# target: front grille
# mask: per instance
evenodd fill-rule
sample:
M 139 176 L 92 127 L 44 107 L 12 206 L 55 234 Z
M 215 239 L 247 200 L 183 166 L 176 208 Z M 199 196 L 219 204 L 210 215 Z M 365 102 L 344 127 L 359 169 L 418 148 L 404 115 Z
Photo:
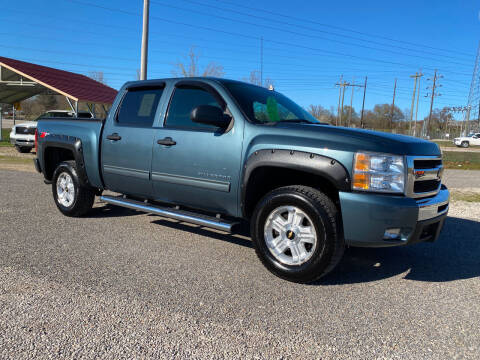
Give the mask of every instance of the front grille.
M 440 159 L 416 159 L 418 160 L 414 160 L 414 168 L 417 169 L 429 169 L 442 166 L 442 160 Z
M 421 193 L 430 192 L 438 190 L 439 187 L 441 182 L 440 180 L 427 180 L 423 181 L 415 181 L 414 186 L 414 193 Z
M 21 135 L 34 135 L 36 130 L 35 127 L 29 127 L 17 126 L 15 130 L 15 133 Z
M 424 157 L 407 157 L 408 173 L 407 187 L 406 192 L 407 196 L 415 198 L 422 198 L 436 195 L 439 192 L 441 184 L 441 179 L 443 172 L 443 166 L 441 157 L 426 156 Z

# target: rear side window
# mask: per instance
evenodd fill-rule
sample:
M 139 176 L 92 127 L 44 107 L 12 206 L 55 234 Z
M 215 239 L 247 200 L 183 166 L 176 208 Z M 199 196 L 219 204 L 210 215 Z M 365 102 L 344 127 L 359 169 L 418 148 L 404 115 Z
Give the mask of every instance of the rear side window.
M 136 89 L 134 88 L 128 90 L 123 99 L 117 116 L 117 122 L 120 124 L 133 126 L 146 127 L 152 126 L 156 110 L 160 99 L 163 92 L 163 88 L 140 88 Z
M 220 104 L 216 100 L 211 94 L 202 88 L 194 87 L 177 87 L 175 90 L 170 104 L 166 121 L 166 127 L 185 128 L 195 130 L 209 130 L 216 131 L 217 127 L 209 125 L 191 122 L 190 115 L 191 111 L 196 107 L 200 105 L 209 105 L 221 108 Z

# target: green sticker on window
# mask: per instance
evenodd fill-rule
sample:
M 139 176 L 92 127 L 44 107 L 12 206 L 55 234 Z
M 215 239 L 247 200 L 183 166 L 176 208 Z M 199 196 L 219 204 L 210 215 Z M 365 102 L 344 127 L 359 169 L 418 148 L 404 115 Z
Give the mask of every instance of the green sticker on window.
M 268 97 L 267 100 L 267 111 L 269 119 L 272 122 L 277 122 L 280 120 L 279 116 L 277 103 L 276 99 L 272 97 Z

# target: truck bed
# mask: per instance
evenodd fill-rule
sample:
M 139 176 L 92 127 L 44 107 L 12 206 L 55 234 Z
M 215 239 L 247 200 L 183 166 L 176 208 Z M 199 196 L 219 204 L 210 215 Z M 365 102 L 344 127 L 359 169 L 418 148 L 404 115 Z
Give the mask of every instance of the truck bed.
M 91 185 L 98 188 L 103 187 L 100 172 L 99 153 L 100 155 L 100 138 L 103 126 L 104 120 L 100 119 L 70 118 L 43 118 L 38 121 L 37 129 L 38 133 L 38 152 L 37 157 L 42 165 L 44 162 L 44 148 L 42 145 L 44 138 L 49 142 L 49 146 L 56 141 L 66 141 L 73 142 L 79 140 L 81 141 L 81 149 L 83 156 L 85 166 L 85 170 Z M 62 138 L 63 137 L 68 137 L 68 139 Z

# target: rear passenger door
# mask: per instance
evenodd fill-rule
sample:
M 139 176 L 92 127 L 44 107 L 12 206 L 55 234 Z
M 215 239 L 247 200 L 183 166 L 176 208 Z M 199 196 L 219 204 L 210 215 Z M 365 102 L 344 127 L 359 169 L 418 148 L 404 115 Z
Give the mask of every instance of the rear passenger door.
M 101 147 L 103 179 L 108 189 L 125 194 L 150 197 L 153 192 L 150 177 L 154 131 L 153 127 L 158 106 L 163 93 L 164 85 L 150 86 L 132 87 L 127 89 L 115 114 L 108 118 L 103 131 Z

